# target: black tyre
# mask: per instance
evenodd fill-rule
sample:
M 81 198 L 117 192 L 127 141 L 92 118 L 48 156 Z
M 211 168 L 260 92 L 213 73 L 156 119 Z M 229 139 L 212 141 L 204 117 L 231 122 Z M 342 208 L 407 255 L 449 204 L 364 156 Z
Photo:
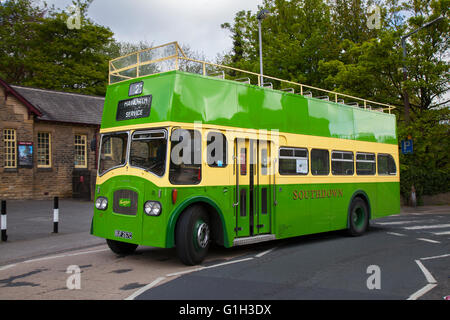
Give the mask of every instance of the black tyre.
M 368 228 L 369 220 L 369 213 L 368 208 L 365 201 L 357 196 L 352 202 L 350 206 L 349 215 L 349 223 L 348 234 L 352 236 L 359 236 L 363 234 Z
M 107 239 L 106 242 L 109 247 L 114 253 L 122 255 L 126 255 L 134 253 L 134 252 L 138 246 L 139 245 L 128 243 L 122 242 L 114 240 Z
M 183 212 L 176 226 L 176 248 L 179 259 L 186 265 L 195 265 L 201 263 L 207 255 L 209 247 L 211 243 L 210 222 L 207 212 L 200 206 L 193 206 L 188 208 L 185 212 Z

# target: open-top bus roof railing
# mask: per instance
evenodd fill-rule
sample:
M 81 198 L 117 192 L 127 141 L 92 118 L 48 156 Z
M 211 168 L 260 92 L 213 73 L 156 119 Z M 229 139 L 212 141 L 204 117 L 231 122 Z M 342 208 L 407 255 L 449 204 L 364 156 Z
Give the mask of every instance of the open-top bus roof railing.
M 240 73 L 249 79 L 253 76 L 257 81 L 258 86 L 261 86 L 261 77 L 264 81 L 273 80 L 288 85 L 293 88 L 289 88 L 291 93 L 295 93 L 294 88 L 299 90 L 298 94 L 312 96 L 311 90 L 317 91 L 329 97 L 330 101 L 348 105 L 355 105 L 360 108 L 385 112 L 386 110 L 390 114 L 395 107 L 390 105 L 376 102 L 336 92 L 307 85 L 260 74 L 231 67 L 194 59 L 188 58 L 176 41 L 151 48 L 142 50 L 114 59 L 109 62 L 109 84 L 116 83 L 149 75 L 176 70 L 180 70 L 200 74 L 204 76 L 217 76 L 218 72 L 222 74 L 225 79 L 225 70 L 235 73 Z M 353 103 L 345 103 L 344 98 L 350 99 Z M 242 82 L 242 75 L 237 79 L 229 79 Z

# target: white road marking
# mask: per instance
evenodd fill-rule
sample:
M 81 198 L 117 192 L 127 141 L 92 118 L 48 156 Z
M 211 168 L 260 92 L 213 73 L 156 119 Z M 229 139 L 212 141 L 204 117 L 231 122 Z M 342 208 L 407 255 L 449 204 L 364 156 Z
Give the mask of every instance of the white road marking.
M 232 264 L 247 261 L 255 259 L 252 257 L 248 258 L 246 258 L 238 260 L 235 260 L 218 264 L 204 267 L 206 269 L 214 268 L 217 267 Z
M 412 223 L 416 223 L 421 221 L 413 220 L 411 221 L 403 221 L 387 222 L 375 222 L 376 225 L 398 225 Z
M 107 251 L 110 249 L 100 249 L 96 250 L 93 250 L 80 252 L 68 254 L 59 255 L 51 256 L 40 258 L 23 261 L 22 263 L 30 263 L 40 261 L 42 261 L 54 259 L 65 257 L 75 256 L 100 252 Z
M 167 277 L 171 277 L 190 273 L 197 271 L 214 268 L 216 267 L 237 263 L 252 260 L 255 258 L 251 257 L 250 258 L 246 258 L 227 262 L 217 264 L 210 266 L 204 266 L 196 268 L 178 272 L 168 274 L 164 277 L 160 277 L 155 280 L 151 283 L 143 287 L 125 299 L 126 300 L 133 300 L 138 296 L 141 294 L 157 285 L 160 282 L 166 279 Z
M 198 271 L 205 269 L 205 267 L 200 267 L 192 269 L 191 269 L 178 272 L 167 274 L 166 277 L 171 277 L 185 274 Z
M 442 232 L 432 233 L 435 235 L 450 235 L 450 231 L 444 231 L 446 232 Z
M 407 300 L 416 300 L 431 290 L 438 285 L 436 284 L 432 284 L 430 283 L 425 286 L 410 296 Z
M 423 238 L 417 238 L 417 240 L 426 241 L 426 242 L 435 243 L 440 243 L 439 241 Z
M 450 256 L 450 254 L 443 254 L 445 255 L 436 256 L 421 258 L 419 259 L 422 260 L 428 260 L 442 258 Z
M 403 227 L 403 229 L 412 230 L 430 229 L 441 228 L 445 228 L 450 227 L 450 224 L 441 224 L 439 225 L 425 225 L 409 227 Z
M 11 265 L 7 265 L 0 267 L 0 271 L 6 270 L 11 268 L 17 265 L 18 264 L 9 264 Z
M 407 235 L 399 233 L 391 232 L 387 232 L 387 234 L 398 236 L 405 236 Z
M 431 274 L 420 261 L 421 260 L 415 260 L 415 261 L 418 265 L 421 270 L 424 274 L 426 279 L 429 284 L 436 284 L 437 282 L 433 276 Z
M 425 277 L 427 281 L 429 283 L 422 288 L 411 295 L 407 300 L 416 300 L 437 286 L 437 282 L 433 276 L 431 274 L 419 260 L 415 260 L 415 261 L 425 276 Z
M 82 255 L 87 254 L 100 252 L 104 251 L 108 251 L 110 249 L 99 249 L 97 250 L 93 250 L 80 252 L 68 254 L 56 255 L 39 258 L 27 260 L 14 264 L 7 265 L 0 267 L 0 271 L 3 271 L 14 267 L 20 264 L 25 263 L 30 263 L 55 259 L 60 258 L 74 256 Z
M 247 261 L 255 259 L 252 257 L 248 258 L 230 261 L 209 266 L 203 266 L 192 269 L 181 271 L 173 273 L 167 274 L 166 277 L 169 277 L 181 275 L 190 273 L 207 269 L 209 269 L 221 266 L 237 263 Z
M 259 258 L 271 252 L 277 248 L 275 247 L 273 248 L 272 248 L 263 252 L 260 253 L 255 256 L 255 257 Z
M 162 281 L 166 279 L 166 277 L 158 277 L 158 278 L 154 280 L 154 281 L 138 290 L 128 297 L 124 299 L 126 300 L 133 300 L 138 296 L 148 290 L 152 288 Z

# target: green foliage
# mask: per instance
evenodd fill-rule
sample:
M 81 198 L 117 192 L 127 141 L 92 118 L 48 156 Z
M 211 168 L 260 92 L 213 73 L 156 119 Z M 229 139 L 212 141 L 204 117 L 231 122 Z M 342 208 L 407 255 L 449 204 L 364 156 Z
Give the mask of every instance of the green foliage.
M 106 91 L 106 80 L 108 76 L 108 51 L 113 40 L 113 33 L 107 28 L 96 24 L 87 17 L 87 10 L 92 0 L 82 1 L 74 1 L 74 5 L 79 6 L 81 13 L 81 29 L 68 29 L 67 21 L 71 15 L 63 11 L 59 12 L 52 8 L 40 8 L 30 0 L 8 0 L 0 4 L 0 33 L 1 37 L 0 46 L 0 76 L 8 82 L 20 85 L 97 95 L 104 95 Z
M 424 111 L 417 115 L 407 126 L 402 123 L 399 127 L 399 140 L 408 139 L 409 135 L 413 140 L 414 146 L 414 154 L 400 155 L 401 185 L 401 193 L 407 199 L 409 198 L 412 186 L 414 186 L 419 199 L 422 195 L 431 195 L 448 192 L 450 191 L 450 127 L 449 123 L 450 115 L 450 110 L 447 108 Z

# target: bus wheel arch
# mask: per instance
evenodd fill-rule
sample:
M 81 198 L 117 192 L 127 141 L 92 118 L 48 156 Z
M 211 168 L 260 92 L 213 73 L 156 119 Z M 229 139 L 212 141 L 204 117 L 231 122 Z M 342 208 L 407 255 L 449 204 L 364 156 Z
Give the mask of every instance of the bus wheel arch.
M 347 225 L 347 230 L 349 235 L 354 236 L 359 236 L 363 234 L 367 230 L 369 226 L 369 222 L 371 218 L 371 208 L 369 198 L 367 194 L 361 190 L 357 190 L 352 196 L 348 206 Z
M 226 233 L 226 226 L 221 212 L 219 208 L 215 203 L 210 200 L 205 198 L 206 199 L 192 199 L 185 201 L 185 203 L 180 205 L 178 209 L 174 212 L 169 220 L 168 230 L 167 237 L 167 247 L 175 247 L 175 234 L 177 226 L 182 216 L 190 207 L 194 206 L 198 206 L 205 210 L 209 217 L 210 225 L 210 230 L 212 237 L 212 239 L 216 244 L 226 246 L 227 242 L 226 241 L 227 238 Z

